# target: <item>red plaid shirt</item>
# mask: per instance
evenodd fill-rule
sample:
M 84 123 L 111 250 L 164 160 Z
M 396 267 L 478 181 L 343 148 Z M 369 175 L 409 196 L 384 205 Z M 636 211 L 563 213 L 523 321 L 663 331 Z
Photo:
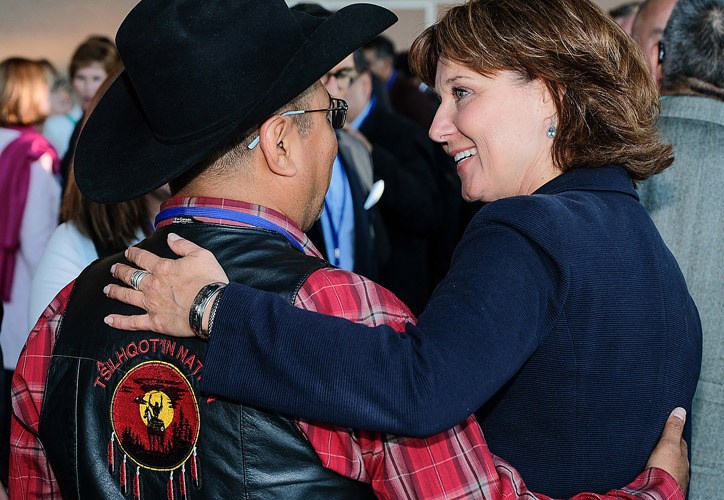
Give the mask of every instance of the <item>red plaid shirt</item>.
M 545 499 L 550 497 L 529 492 L 518 472 L 503 460 L 491 454 L 474 416 L 470 416 L 465 422 L 447 431 L 426 439 L 398 437 L 299 420 L 297 424 L 317 453 L 323 466 L 347 477 L 369 483 L 379 498 L 480 498 L 491 499 L 536 498 Z M 46 379 L 57 331 L 72 288 L 71 283 L 54 299 L 32 331 L 16 369 L 12 393 L 14 413 L 11 432 L 10 498 L 37 499 L 62 498 L 38 436 L 38 426 Z M 407 307 L 389 291 L 358 275 L 338 269 L 326 268 L 312 274 L 298 294 L 295 305 L 304 309 L 326 313 L 369 325 L 387 324 L 401 332 L 406 321 L 415 321 Z M 659 469 L 647 469 L 625 488 L 602 495 L 583 493 L 576 496 L 577 500 L 614 498 L 658 500 L 684 499 L 673 477 Z M 281 227 L 300 243 L 306 254 L 319 257 L 319 253 L 305 235 L 288 219 L 281 214 L 267 208 L 234 201 L 204 198 L 174 198 L 163 207 L 196 206 L 231 209 L 265 218 Z M 200 221 L 237 224 L 233 221 L 197 217 Z M 164 220 L 158 227 L 172 223 Z

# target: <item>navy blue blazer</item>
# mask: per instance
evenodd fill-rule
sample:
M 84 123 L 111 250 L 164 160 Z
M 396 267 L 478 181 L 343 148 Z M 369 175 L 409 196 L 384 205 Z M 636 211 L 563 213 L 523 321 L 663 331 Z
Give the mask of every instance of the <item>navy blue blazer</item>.
M 372 155 L 375 177 L 385 181 L 385 191 L 379 203 L 379 210 L 389 241 L 390 253 L 388 261 L 381 269 L 379 283 L 388 288 L 406 303 L 415 314 L 420 313 L 431 293 L 428 256 L 429 241 L 442 222 L 442 205 L 435 175 L 436 164 L 433 144 L 415 123 L 386 109 L 378 103 L 373 107 L 359 129 L 373 146 Z
M 679 404 L 690 411 L 701 364 L 701 324 L 678 266 L 640 202 L 626 169 L 616 166 L 567 171 L 540 188 L 534 195 L 507 198 L 486 205 L 475 215 L 455 252 L 451 268 L 417 322 L 400 335 L 387 327 L 368 328 L 339 319 L 295 309 L 276 297 L 234 283 L 227 288 L 218 310 L 202 382 L 204 390 L 276 411 L 350 427 L 408 435 L 428 435 L 450 427 L 476 410 L 492 451 L 513 463 L 533 490 L 562 498 L 581 490 L 604 491 L 629 483 L 643 468 L 670 411 Z

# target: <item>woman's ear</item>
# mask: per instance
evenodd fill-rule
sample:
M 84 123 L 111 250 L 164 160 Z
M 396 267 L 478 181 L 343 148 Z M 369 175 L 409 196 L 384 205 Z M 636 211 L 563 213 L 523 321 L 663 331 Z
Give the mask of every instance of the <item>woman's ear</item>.
M 565 88 L 559 84 L 546 84 L 542 81 L 540 90 L 541 94 L 541 101 L 547 111 L 547 119 L 552 120 L 557 123 L 557 115 L 558 111 L 555 103 L 560 100 L 563 95 L 565 95 Z
M 545 104 L 553 104 L 555 107 L 555 101 L 561 99 L 565 95 L 566 91 L 565 87 L 558 83 L 546 83 L 541 81 L 540 84 L 541 84 L 542 100 Z
M 291 148 L 296 147 L 295 143 L 299 132 L 292 122 L 290 118 L 278 115 L 274 115 L 265 121 L 260 128 L 260 141 L 259 145 L 268 167 L 274 174 L 289 177 L 296 175 L 297 169 L 291 155 Z

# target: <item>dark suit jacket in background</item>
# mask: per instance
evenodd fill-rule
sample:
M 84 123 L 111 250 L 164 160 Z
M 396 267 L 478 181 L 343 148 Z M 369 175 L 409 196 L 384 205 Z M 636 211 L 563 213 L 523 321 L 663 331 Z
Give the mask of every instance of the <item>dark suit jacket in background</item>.
M 441 220 L 438 229 L 431 234 L 428 243 L 428 275 L 429 287 L 432 291 L 444 277 L 448 270 L 453 252 L 470 220 L 483 203 L 465 203 L 461 196 L 461 183 L 456 171 L 455 162 L 444 151 L 441 145 L 427 138 L 432 145 L 435 157 L 434 174 L 436 186 L 440 196 Z M 374 92 L 379 102 L 386 103 L 390 110 L 413 121 L 421 127 L 425 135 L 427 135 L 438 105 L 431 100 L 429 95 L 421 91 L 410 79 L 398 72 L 394 82 L 388 89 L 380 85 L 373 85 Z
M 358 139 L 343 131 L 337 131 L 338 148 L 338 155 L 345 169 L 352 197 L 352 204 L 354 212 L 354 272 L 375 281 L 379 279 L 380 266 L 385 263 L 389 255 L 389 247 L 383 224 L 378 215 L 376 205 L 369 210 L 364 210 L 364 205 L 370 190 L 373 180 L 373 169 L 371 157 L 366 148 Z M 317 220 L 307 235 L 326 259 L 327 255 L 321 221 Z
M 385 181 L 385 191 L 379 203 L 379 208 L 390 243 L 390 256 L 388 262 L 381 270 L 380 283 L 392 291 L 407 304 L 416 315 L 421 311 L 431 293 L 431 284 L 429 274 L 429 240 L 442 223 L 441 202 L 435 176 L 435 155 L 432 144 L 417 124 L 376 104 L 359 129 L 373 146 L 372 155 L 375 177 Z
M 390 104 L 395 112 L 410 119 L 416 123 L 427 133 L 431 125 L 436 109 L 432 104 L 428 96 L 421 92 L 416 85 L 400 73 L 398 73 L 392 85 L 388 90 L 388 95 Z

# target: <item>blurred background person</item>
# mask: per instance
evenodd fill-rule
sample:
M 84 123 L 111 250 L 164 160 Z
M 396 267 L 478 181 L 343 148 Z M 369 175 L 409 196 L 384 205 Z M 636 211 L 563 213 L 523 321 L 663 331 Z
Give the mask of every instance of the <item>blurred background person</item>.
M 337 267 L 360 274 L 373 280 L 379 279 L 380 268 L 386 261 L 389 255 L 389 247 L 386 231 L 379 215 L 377 203 L 365 208 L 374 180 L 374 175 L 371 155 L 365 143 L 345 130 L 335 130 L 338 144 L 338 152 L 333 165 L 331 181 L 325 197 L 322 214 L 308 231 L 307 235 L 328 261 Z M 305 2 L 294 5 L 291 9 L 326 19 L 333 13 L 316 3 Z M 323 78 L 327 84 L 327 90 L 331 93 L 339 88 L 344 90 L 351 81 L 348 74 L 344 72 L 334 75 L 328 75 Z
M 465 205 L 460 197 L 460 183 L 455 171 L 455 164 L 439 145 L 433 143 L 434 159 L 432 169 L 441 203 L 441 222 L 437 228 L 431 231 L 427 239 L 427 275 L 429 294 L 447 273 L 454 249 L 474 212 Z M 430 98 L 420 87 L 419 83 L 412 80 L 402 71 L 398 71 L 395 65 L 395 46 L 387 36 L 380 35 L 363 46 L 362 51 L 370 71 L 383 85 L 387 100 L 394 112 L 413 121 L 426 132 L 430 127 L 439 101 Z
M 51 98 L 51 108 L 50 115 L 43 125 L 42 134 L 49 140 L 56 150 L 59 157 L 63 158 L 67 151 L 71 135 L 83 112 L 76 99 L 75 91 L 69 81 L 47 60 L 42 60 L 50 80 Z
M 608 11 L 608 13 L 614 20 L 626 33 L 631 34 L 633 24 L 641 2 L 637 1 L 622 4 Z
M 55 229 L 45 248 L 30 286 L 30 298 L 27 313 L 30 327 L 34 326 L 38 318 L 54 297 L 90 263 L 121 251 L 152 233 L 154 229 L 154 220 L 160 209 L 160 204 L 171 196 L 168 185 L 138 198 L 126 202 L 103 204 L 91 202 L 80 192 L 75 181 L 72 161 L 67 187 L 63 196 L 60 216 L 62 224 Z M 90 113 L 99 99 L 123 68 L 120 63 L 96 90 L 84 112 Z
M 97 259 L 117 253 L 136 243 L 153 232 L 154 220 L 160 209 L 160 204 L 171 196 L 167 185 L 142 197 L 126 202 L 111 204 L 102 204 L 91 202 L 77 188 L 72 169 L 63 199 L 61 211 L 62 224 L 55 229 L 46 246 L 31 283 L 28 310 L 28 324 L 32 327 L 53 298 L 89 264 Z
M 50 100 L 51 104 L 49 117 L 44 124 L 43 131 L 48 123 L 48 119 L 54 115 L 67 113 L 70 112 L 74 104 L 74 100 L 70 83 L 55 67 L 48 59 L 40 59 L 38 62 L 44 67 L 50 88 Z
M 662 74 L 661 114 L 658 126 L 665 140 L 673 145 L 675 159 L 672 167 L 639 185 L 641 200 L 679 264 L 700 314 L 703 336 L 702 365 L 700 377 L 692 408 L 692 438 L 690 442 L 692 477 L 689 499 L 696 500 L 719 498 L 724 484 L 724 292 L 724 253 L 721 246 L 724 241 L 724 225 L 721 220 L 724 209 L 724 60 L 724 0 L 677 0 L 661 40 L 660 57 L 657 63 Z
M 432 143 L 419 126 L 410 120 L 391 111 L 385 101 L 384 91 L 380 94 L 373 92 L 379 82 L 369 70 L 362 49 L 351 54 L 333 68 L 321 80 L 332 96 L 344 99 L 349 105 L 345 130 L 365 143 L 371 154 L 375 178 L 384 180 L 385 188 L 378 205 L 390 246 L 389 258 L 381 269 L 379 282 L 402 299 L 415 314 L 422 310 L 431 293 L 431 284 L 428 270 L 429 260 L 428 239 L 442 224 L 441 203 L 435 175 L 435 154 Z
M 631 31 L 631 36 L 640 48 L 647 63 L 654 81 L 659 85 L 661 78 L 661 74 L 658 64 L 658 43 L 661 39 L 663 32 L 676 1 L 677 0 L 645 0 L 641 5 L 635 17 Z
M 71 59 L 69 70 L 71 82 L 78 96 L 82 111 L 87 111 L 96 93 L 109 74 L 116 70 L 121 61 L 115 45 L 109 38 L 100 35 L 92 35 L 77 47 Z
M 2 347 L 5 378 L 0 401 L 2 412 L 0 423 L 0 478 L 7 483 L 10 386 L 11 379 L 21 350 L 31 328 L 27 321 L 30 283 L 48 239 L 57 224 L 60 199 L 60 188 L 57 176 L 59 165 L 57 154 L 50 143 L 38 131 L 50 111 L 50 91 L 44 68 L 40 63 L 22 58 L 11 58 L 0 62 L 0 222 L 0 290 L 4 311 L 1 328 L 0 343 Z
M 66 152 L 62 158 L 61 167 L 62 185 L 64 190 L 68 180 L 68 176 L 77 138 L 79 134 L 83 117 L 96 93 L 106 78 L 118 68 L 121 62 L 115 44 L 107 37 L 95 35 L 90 37 L 78 46 L 73 55 L 69 67 L 69 77 L 78 99 L 80 108 L 82 112 L 71 129 Z
M 425 130 L 429 129 L 435 113 L 435 108 L 417 86 L 404 75 L 397 71 L 394 65 L 395 59 L 395 48 L 393 42 L 386 36 L 380 35 L 363 46 L 363 53 L 369 69 L 383 84 L 393 111 L 412 120 Z

